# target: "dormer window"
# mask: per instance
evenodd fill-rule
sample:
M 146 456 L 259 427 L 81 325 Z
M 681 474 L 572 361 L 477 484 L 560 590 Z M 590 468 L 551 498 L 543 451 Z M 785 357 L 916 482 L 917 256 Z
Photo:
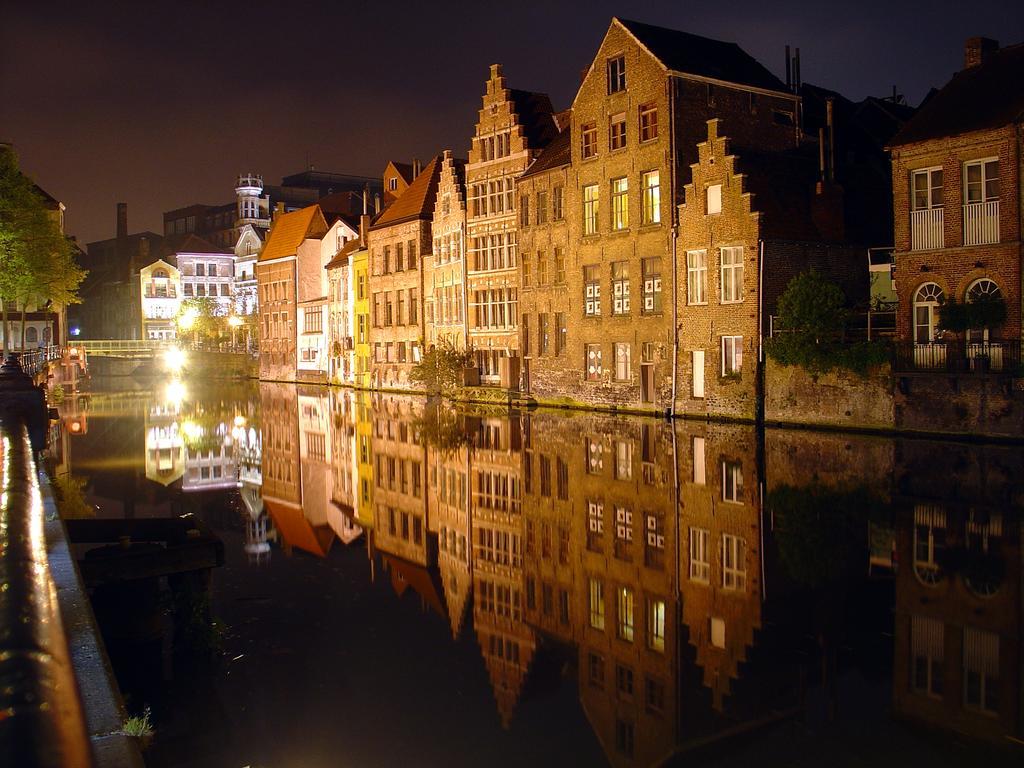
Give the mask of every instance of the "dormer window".
M 398 185 L 397 181 L 397 177 L 392 176 L 388 180 L 388 187 L 389 191 L 396 191 Z
M 625 56 L 619 56 L 608 60 L 607 65 L 608 91 L 609 95 L 626 90 L 626 77 Z

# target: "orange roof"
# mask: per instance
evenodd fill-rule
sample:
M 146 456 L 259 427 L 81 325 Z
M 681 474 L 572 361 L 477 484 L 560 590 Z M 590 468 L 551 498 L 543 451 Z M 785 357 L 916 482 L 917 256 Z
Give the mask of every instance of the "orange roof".
M 313 528 L 303 514 L 301 507 L 283 503 L 264 498 L 264 506 L 274 523 L 276 529 L 289 547 L 296 547 L 319 557 L 325 557 L 334 539 L 334 533 L 327 525 Z
M 305 239 L 322 237 L 328 230 L 325 218 L 318 205 L 312 205 L 299 210 L 277 215 L 268 234 L 265 245 L 259 256 L 260 262 L 296 254 L 298 248 Z
M 398 596 L 402 596 L 408 586 L 412 586 L 429 607 L 442 617 L 446 617 L 446 612 L 441 600 L 433 572 L 424 567 L 387 554 L 382 554 L 383 559 L 391 574 L 392 586 Z
M 441 156 L 436 156 L 397 199 L 373 224 L 371 229 L 376 229 L 418 218 L 432 219 L 441 165 Z
M 361 247 L 361 242 L 359 238 L 355 238 L 344 245 L 342 249 L 325 265 L 325 269 L 329 270 L 344 266 L 348 261 L 349 255 Z

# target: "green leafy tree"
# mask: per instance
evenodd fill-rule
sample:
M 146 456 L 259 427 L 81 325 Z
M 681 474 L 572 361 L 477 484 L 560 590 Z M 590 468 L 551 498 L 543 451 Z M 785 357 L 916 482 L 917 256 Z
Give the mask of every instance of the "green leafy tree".
M 180 335 L 185 336 L 191 335 L 195 340 L 215 340 L 220 338 L 226 330 L 226 314 L 222 307 L 215 299 L 208 297 L 195 297 L 183 301 L 179 310 L 176 320 Z
M 800 366 L 814 373 L 823 373 L 838 367 L 864 374 L 872 366 L 885 362 L 889 352 L 883 343 L 871 341 L 851 344 L 845 342 L 844 333 L 849 313 L 845 306 L 845 297 L 841 289 L 822 275 L 812 269 L 793 278 L 779 299 L 777 325 L 780 333 L 767 341 L 766 347 L 769 355 L 784 365 Z
M 443 341 L 435 345 L 422 356 L 420 362 L 415 365 L 410 374 L 411 381 L 421 385 L 431 394 L 449 395 L 463 386 L 463 378 L 465 369 L 476 364 L 471 350 L 459 350 L 451 342 Z
M 20 305 L 23 341 L 26 309 L 29 303 L 62 311 L 68 304 L 79 302 L 78 289 L 86 273 L 75 263 L 73 246 L 63 234 L 59 222 L 52 214 L 35 185 L 19 170 L 17 158 L 10 146 L 0 146 L 0 293 L 5 354 L 10 348 L 10 310 Z
M 1000 296 L 980 296 L 962 304 L 952 297 L 939 306 L 939 329 L 962 335 L 971 329 L 992 328 L 1000 325 L 1006 321 L 1007 311 L 1005 300 Z

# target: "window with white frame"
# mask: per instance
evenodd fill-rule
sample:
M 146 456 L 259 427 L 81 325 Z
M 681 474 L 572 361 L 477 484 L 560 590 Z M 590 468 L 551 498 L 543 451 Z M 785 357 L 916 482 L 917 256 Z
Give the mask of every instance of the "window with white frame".
M 655 314 L 662 312 L 662 290 L 661 267 L 661 257 L 651 257 L 642 259 L 643 314 Z
M 944 686 L 944 625 L 941 621 L 923 616 L 913 615 L 911 619 L 911 686 L 914 691 L 934 698 L 942 698 Z
M 615 505 L 615 530 L 614 551 L 617 558 L 627 561 L 631 559 L 631 547 L 633 539 L 633 526 L 632 511 L 626 507 Z
M 705 529 L 690 527 L 689 532 L 689 580 L 701 583 L 709 584 L 710 572 L 709 544 L 710 532 Z
M 722 247 L 721 252 L 721 303 L 734 303 L 743 301 L 743 247 Z
M 721 370 L 723 376 L 734 376 L 740 374 L 742 367 L 743 336 L 723 336 L 721 339 Z
M 585 315 L 589 317 L 598 316 L 601 314 L 601 301 L 600 268 L 597 264 L 583 267 L 584 286 L 585 290 L 584 303 Z
M 920 169 L 911 172 L 912 200 L 912 210 L 922 210 L 943 207 L 943 171 L 941 167 L 934 168 Z
M 743 503 L 743 481 L 742 464 L 737 461 L 722 460 L 722 497 L 723 501 L 733 503 Z
M 744 539 L 730 534 L 722 534 L 722 588 L 729 590 L 741 590 L 745 588 L 746 566 L 745 556 L 746 552 L 746 543 Z
M 614 351 L 615 373 L 615 379 L 621 382 L 631 380 L 631 345 L 627 342 L 618 342 L 613 345 Z
M 585 344 L 585 368 L 587 381 L 600 381 L 603 372 L 602 365 L 601 344 Z
M 628 262 L 624 261 L 611 263 L 611 281 L 613 303 L 612 310 L 612 315 L 625 315 L 630 313 L 630 287 Z
M 993 158 L 968 162 L 964 164 L 964 204 L 980 203 L 999 199 L 999 166 L 998 159 Z
M 722 187 L 719 183 L 715 185 L 711 185 L 706 188 L 706 208 L 707 214 L 716 214 L 721 213 L 722 207 Z
M 601 581 L 594 579 L 590 579 L 589 584 L 589 600 L 590 626 L 595 629 L 602 630 L 605 628 L 605 617 L 604 586 Z
M 999 635 L 994 633 L 966 626 L 963 631 L 963 699 L 965 708 L 993 715 L 998 714 L 1000 701 L 999 692 Z
M 632 476 L 632 466 L 633 444 L 627 440 L 614 440 L 615 466 L 615 478 L 619 480 L 629 480 Z
M 687 301 L 689 305 L 706 304 L 707 253 L 704 249 L 696 251 L 688 251 L 686 255 L 687 261 Z
M 626 66 L 624 54 L 607 60 L 607 91 L 609 95 L 625 90 L 626 86 Z

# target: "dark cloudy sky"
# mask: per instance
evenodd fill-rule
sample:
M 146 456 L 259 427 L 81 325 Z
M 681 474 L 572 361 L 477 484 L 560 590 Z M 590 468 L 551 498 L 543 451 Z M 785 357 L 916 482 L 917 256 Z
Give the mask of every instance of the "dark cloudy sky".
M 249 0 L 225 3 L 6 2 L 0 14 L 0 139 L 13 141 L 26 171 L 68 206 L 68 231 L 85 241 L 113 236 L 116 201 L 128 202 L 130 230 L 161 229 L 161 211 L 195 202 L 230 202 L 237 172 L 252 170 L 273 181 L 305 168 L 306 158 L 319 169 L 378 175 L 388 159 L 426 158 L 445 147 L 465 156 L 489 63 L 502 61 L 511 86 L 550 92 L 557 109 L 570 105 L 582 69 L 588 65 L 613 14 L 736 42 L 782 77 L 786 42 L 801 48 L 803 79 L 836 89 L 853 98 L 890 93 L 893 83 L 916 104 L 932 85 L 940 86 L 961 66 L 963 39 L 975 33 L 995 37 L 1003 44 L 1024 41 L 1023 0 L 964 0 L 830 2 L 739 0 L 724 2 L 561 2 L 557 0 L 444 4 L 441 0 L 301 2 Z

